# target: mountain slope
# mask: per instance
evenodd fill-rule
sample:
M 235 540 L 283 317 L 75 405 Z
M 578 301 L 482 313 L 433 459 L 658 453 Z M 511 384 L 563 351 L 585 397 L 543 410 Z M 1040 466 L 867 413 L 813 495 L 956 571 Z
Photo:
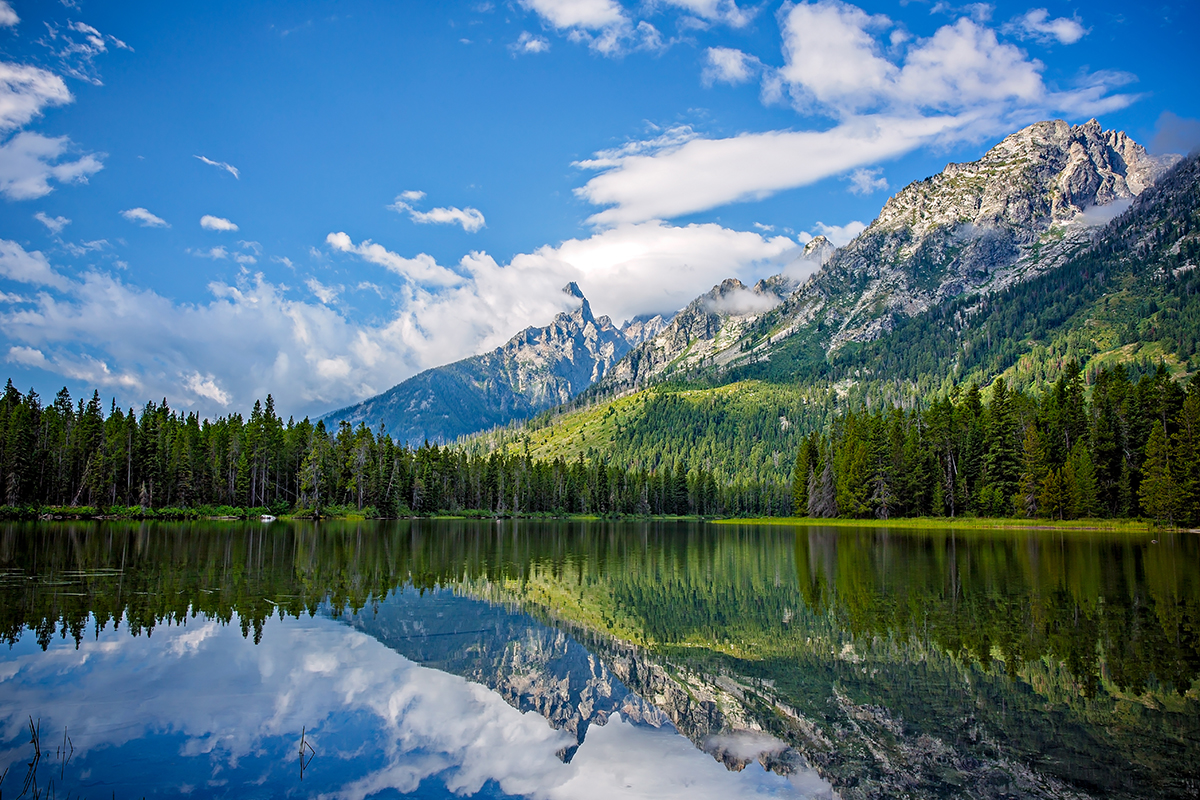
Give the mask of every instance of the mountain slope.
M 894 329 L 898 322 L 962 296 L 994 293 L 1053 269 L 1090 241 L 1098 226 L 1114 216 L 1165 172 L 1174 160 L 1155 158 L 1122 132 L 1104 131 L 1096 120 L 1075 127 L 1059 121 L 1037 123 L 1005 138 L 975 163 L 950 165 L 936 176 L 910 184 L 887 202 L 875 222 L 850 244 L 834 253 L 821 270 L 775 307 L 754 317 L 709 315 L 704 325 L 695 325 L 696 314 L 682 313 L 657 337 L 636 347 L 605 379 L 604 389 L 624 391 L 674 376 L 714 373 L 771 359 L 782 343 L 818 362 L 849 343 L 871 341 Z
M 323 416 L 327 423 L 347 422 L 375 428 L 382 423 L 397 440 L 419 445 L 422 441 L 449 442 L 461 436 L 519 419 L 565 402 L 601 378 L 609 368 L 631 348 L 628 340 L 607 316 L 593 317 L 589 303 L 573 282 L 563 290 L 582 302 L 572 313 L 561 313 L 544 328 L 529 327 L 493 351 L 419 373 L 380 395 Z M 655 335 L 664 322 L 658 317 L 639 322 L 633 336 Z
M 848 409 L 892 403 L 909 407 L 973 380 L 984 386 L 1001 374 L 1014 389 L 1042 391 L 1057 379 L 1068 361 L 1078 361 L 1088 381 L 1105 365 L 1128 364 L 1133 382 L 1162 362 L 1177 379 L 1200 368 L 1200 156 L 1179 163 L 1152 188 L 1142 192 L 1126 212 L 1095 233 L 1094 241 L 1052 269 L 999 291 L 964 295 L 897 322 L 893 329 L 868 342 L 848 343 L 830 355 L 809 349 L 800 335 L 777 345 L 770 360 L 741 366 L 708 378 L 713 382 L 738 380 L 718 386 L 701 380 L 682 387 L 667 383 L 610 397 L 569 413 L 547 412 L 521 428 L 480 437 L 479 446 L 528 450 L 537 458 L 604 456 L 613 464 L 651 470 L 707 470 L 722 484 L 786 485 L 801 440 L 808 431 L 824 429 Z

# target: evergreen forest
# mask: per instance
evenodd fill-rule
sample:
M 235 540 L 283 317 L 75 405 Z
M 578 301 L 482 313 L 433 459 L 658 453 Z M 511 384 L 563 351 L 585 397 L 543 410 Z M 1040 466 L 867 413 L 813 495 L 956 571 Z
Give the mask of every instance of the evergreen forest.
M 63 390 L 47 405 L 32 391 L 23 395 L 9 382 L 0 403 L 0 452 L 6 517 L 60 513 L 177 518 L 268 513 L 308 516 L 352 513 L 385 517 L 474 512 L 491 515 L 629 515 L 794 516 L 864 518 L 989 516 L 1059 519 L 1145 517 L 1169 524 L 1200 524 L 1200 379 L 1181 385 L 1161 366 L 1133 381 L 1123 365 L 1101 370 L 1090 388 L 1077 364 L 1070 363 L 1050 390 L 1036 396 L 1012 389 L 999 377 L 986 392 L 973 383 L 922 407 L 855 407 L 833 416 L 822 432 L 760 420 L 759 427 L 780 431 L 766 460 L 777 469 L 758 472 L 751 463 L 741 474 L 688 465 L 684 458 L 619 460 L 593 445 L 572 458 L 535 458 L 527 446 L 485 450 L 429 444 L 410 449 L 381 430 L 279 418 L 271 396 L 250 411 L 209 420 L 149 401 L 139 413 L 110 404 L 107 415 L 98 391 L 86 403 Z M 670 432 L 694 427 L 690 405 L 668 395 L 637 423 L 643 455 Z M 753 425 L 694 430 L 699 448 L 721 449 L 705 435 L 758 440 Z

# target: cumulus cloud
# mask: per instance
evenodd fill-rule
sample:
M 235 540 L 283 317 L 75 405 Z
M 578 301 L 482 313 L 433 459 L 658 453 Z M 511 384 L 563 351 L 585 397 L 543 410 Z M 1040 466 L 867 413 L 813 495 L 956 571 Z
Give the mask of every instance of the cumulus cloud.
M 71 143 L 68 137 L 47 137 L 25 130 L 0 146 L 0 193 L 11 200 L 37 199 L 53 191 L 50 180 L 62 183 L 87 183 L 88 177 L 102 169 L 102 154 L 87 154 L 75 160 L 62 160 Z
M 511 264 L 529 269 L 536 264 L 555 269 L 559 286 L 568 277 L 577 281 L 594 308 L 622 322 L 640 315 L 674 312 L 726 277 L 736 277 L 748 282 L 775 272 L 799 250 L 797 243 L 785 236 L 766 238 L 756 233 L 736 231 L 711 223 L 673 226 L 658 220 L 644 223 L 620 225 L 587 238 L 569 240 L 555 247 L 546 246 L 531 254 L 516 256 Z
M 358 271 L 381 267 L 380 273 L 354 275 L 353 280 L 381 293 L 395 310 L 383 318 L 361 319 L 335 302 L 343 287 L 304 281 L 303 297 L 257 273 L 243 273 L 232 281 L 209 284 L 209 298 L 182 304 L 98 270 L 70 279 L 56 273 L 43 255 L 24 251 L 16 242 L 6 244 L 5 275 L 44 288 L 32 302 L 0 314 L 4 346 L 33 348 L 43 354 L 49 369 L 103 386 L 128 387 L 122 402 L 141 402 L 147 397 L 168 397 L 172 403 L 215 413 L 225 407 L 187 382 L 198 374 L 227 394 L 232 407 L 247 407 L 270 391 L 288 401 L 287 413 L 319 413 L 377 393 L 422 370 L 495 348 L 529 325 L 546 325 L 557 313 L 572 309 L 574 301 L 560 290 L 569 280 L 579 283 L 597 311 L 624 320 L 640 315 L 674 311 L 731 274 L 747 282 L 778 272 L 800 249 L 794 240 L 726 229 L 714 224 L 680 226 L 651 222 L 625 225 L 519 255 L 503 266 L 485 253 L 468 253 L 451 270 L 423 253 L 409 259 L 370 241 L 355 242 L 345 233 L 330 234 L 327 241 L 334 256 L 363 262 Z M 216 259 L 240 254 L 216 247 L 193 254 Z M 404 282 L 379 280 L 383 270 L 404 276 Z
M 411 203 L 420 201 L 426 197 L 426 193 L 424 191 L 414 190 L 407 190 L 398 195 L 397 199 L 400 200 Z
M 752 56 L 723 47 L 706 51 L 705 82 L 745 83 L 761 69 L 763 102 L 770 103 L 788 98 L 805 115 L 822 114 L 834 122 L 824 130 L 770 131 L 717 140 L 691 136 L 686 142 L 647 142 L 619 153 L 608 151 L 577 165 L 602 172 L 575 191 L 587 202 L 609 207 L 590 218 L 597 225 L 681 216 L 744 200 L 753 200 L 896 157 L 922 146 L 978 141 L 1055 114 L 1096 115 L 1124 107 L 1136 97 L 1113 91 L 1133 78 L 1114 72 L 1083 73 L 1072 88 L 1051 91 L 1043 80 L 1044 65 L 1008 42 L 1002 42 L 977 12 L 940 27 L 928 38 L 914 39 L 885 15 L 873 15 L 840 0 L 785 4 L 778 16 L 783 38 L 783 65 L 777 69 L 759 64 Z
M 847 178 L 850 184 L 849 191 L 854 194 L 864 195 L 888 189 L 888 181 L 883 177 L 881 168 L 874 169 L 858 168 L 851 173 Z
M 702 75 L 702 81 L 707 86 L 720 82 L 734 85 L 749 82 L 762 67 L 758 59 L 734 48 L 720 47 L 709 47 L 705 53 L 705 65 Z
M 635 23 L 616 0 L 520 0 L 520 6 L 537 14 L 546 24 L 567 35 L 571 41 L 587 44 L 593 50 L 607 56 L 618 56 L 632 49 L 660 49 L 663 45 L 661 36 L 653 25 L 643 20 Z
M 72 103 L 73 97 L 60 77 L 49 71 L 36 67 L 5 62 L 0 62 L 0 134 L 22 127 L 41 114 L 44 108 Z M 0 19 L 4 12 L 0 8 Z
M 235 178 L 240 180 L 240 172 L 237 168 L 226 162 L 219 162 L 200 155 L 195 155 L 194 157 L 206 164 L 217 168 L 227 172 Z
M 1047 8 L 1036 8 L 1029 11 L 1006 25 L 1003 30 L 1025 37 L 1035 39 L 1045 42 L 1056 41 L 1062 44 L 1072 44 L 1083 38 L 1089 31 L 1083 26 L 1078 18 L 1050 18 Z
M 212 401 L 222 407 L 228 407 L 231 402 L 231 396 L 217 384 L 216 378 L 212 374 L 202 375 L 198 372 L 194 372 L 184 377 L 184 388 L 189 391 L 197 397 Z
M 65 290 L 69 285 L 68 280 L 56 272 L 42 253 L 38 251 L 27 252 L 15 241 L 0 239 L 0 275 L 8 279 L 37 286 L 47 286 Z
M 521 0 L 521 5 L 528 10 L 534 11 L 548 23 L 559 29 L 578 28 L 597 30 L 620 24 L 627 19 L 620 4 L 612 0 Z
M 136 207 L 119 212 L 125 219 L 145 227 L 169 228 L 170 224 L 166 221 L 142 207 Z
M 544 37 L 534 35 L 526 31 L 522 31 L 517 41 L 509 45 L 509 49 L 516 55 L 523 54 L 536 54 L 548 51 L 550 48 L 550 42 Z
M 443 286 L 452 286 L 463 282 L 463 278 L 453 271 L 439 265 L 433 257 L 422 253 L 410 259 L 388 250 L 381 245 L 365 240 L 356 246 L 347 233 L 341 232 L 332 232 L 326 236 L 326 243 L 336 251 L 358 255 L 365 260 L 383 267 L 413 282 Z
M 207 230 L 223 232 L 231 232 L 239 230 L 238 226 L 234 223 L 227 219 L 209 215 L 203 215 L 200 220 L 201 227 Z
M 4 0 L 0 0 L 0 27 L 14 26 L 20 22 L 19 18 L 9 3 Z
M 65 227 L 71 223 L 71 220 L 63 216 L 50 217 L 43 212 L 40 211 L 34 214 L 35 219 L 40 222 L 53 234 L 59 234 Z

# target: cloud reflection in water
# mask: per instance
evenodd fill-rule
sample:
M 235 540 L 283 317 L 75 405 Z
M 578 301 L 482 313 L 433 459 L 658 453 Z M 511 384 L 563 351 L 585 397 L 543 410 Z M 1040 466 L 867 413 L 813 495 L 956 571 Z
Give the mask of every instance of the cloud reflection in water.
M 331 618 L 273 619 L 258 646 L 242 636 L 236 620 L 225 626 L 198 617 L 185 626 L 155 628 L 152 636 L 130 636 L 126 630 L 108 630 L 74 648 L 72 642 L 57 640 L 43 653 L 30 636 L 4 654 L 0 663 L 0 769 L 11 762 L 15 776 L 27 760 L 27 716 L 40 717 L 43 732 L 69 730 L 76 750 L 74 766 L 88 787 L 106 791 L 122 785 L 141 795 L 172 794 L 204 784 L 207 794 L 236 795 L 257 784 L 256 794 L 275 794 L 297 789 L 346 800 L 434 789 L 455 795 L 502 794 L 535 798 L 684 797 L 693 798 L 830 796 L 829 786 L 811 774 L 785 779 L 752 763 L 742 772 L 731 772 L 675 732 L 628 724 L 615 714 L 608 726 L 593 726 L 571 763 L 565 764 L 555 755 L 576 742 L 574 735 L 553 729 L 538 712 L 519 712 L 485 686 L 412 662 L 367 635 Z M 300 787 L 296 748 L 302 725 L 318 754 Z

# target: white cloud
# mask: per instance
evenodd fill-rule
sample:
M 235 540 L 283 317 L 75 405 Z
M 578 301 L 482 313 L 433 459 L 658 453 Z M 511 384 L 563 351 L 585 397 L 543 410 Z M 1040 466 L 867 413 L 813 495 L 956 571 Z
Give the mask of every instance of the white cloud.
M 15 241 L 0 239 L 0 275 L 8 279 L 37 286 L 48 286 L 65 290 L 69 285 L 68 279 L 55 272 L 44 255 L 38 251 L 27 252 Z
M 592 223 L 602 225 L 675 217 L 741 200 L 760 199 L 781 190 L 806 185 L 862 165 L 898 156 L 932 140 L 963 128 L 965 120 L 944 116 L 924 118 L 866 118 L 849 120 L 827 131 L 774 131 L 721 139 L 692 139 L 679 146 L 668 146 L 651 153 L 639 152 L 619 157 L 580 163 L 584 168 L 598 163 L 610 167 L 575 191 L 577 195 L 594 204 L 613 206 L 590 217 Z
M 368 240 L 363 240 L 359 245 L 355 245 L 347 233 L 341 232 L 332 232 L 326 236 L 326 243 L 336 251 L 355 254 L 372 263 L 382 266 L 396 274 L 415 282 L 443 286 L 453 286 L 462 282 L 463 278 L 451 270 L 437 264 L 433 257 L 423 253 L 411 258 L 404 257 Z
M 97 239 L 99 240 L 86 241 L 81 243 L 65 242 L 61 242 L 62 245 L 68 252 L 77 257 L 81 257 L 90 252 L 102 250 L 112 245 L 105 239 Z
M 36 117 L 47 107 L 64 105 L 73 102 L 73 97 L 60 77 L 46 70 L 36 67 L 0 61 L 0 133 L 22 127 Z M 4 12 L 0 8 L 0 19 Z
M 516 42 L 509 45 L 509 49 L 516 55 L 521 54 L 536 54 L 545 52 L 550 49 L 550 43 L 545 37 L 533 35 L 526 31 L 522 31 Z
M 226 162 L 219 162 L 200 155 L 193 156 L 204 163 L 218 168 L 227 172 L 240 181 L 240 172 L 237 168 Z
M 415 190 L 406 190 L 399 195 L 397 199 L 409 202 L 417 202 L 425 198 L 427 194 L 423 191 Z
M 1049 12 L 1045 7 L 1031 10 L 1004 26 L 1005 31 L 1046 42 L 1053 41 L 1069 45 L 1077 42 L 1090 31 L 1081 24 L 1078 18 L 1049 18 Z
M 779 271 L 799 250 L 794 240 L 726 229 L 714 224 L 678 226 L 652 222 L 624 226 L 516 256 L 505 266 L 483 253 L 469 253 L 451 271 L 423 254 L 409 260 L 369 241 L 356 244 L 345 234 L 330 234 L 331 249 L 381 266 L 411 279 L 379 290 L 396 310 L 383 319 L 361 320 L 326 302 L 342 287 L 305 282 L 303 299 L 259 274 L 243 273 L 232 283 L 212 282 L 208 301 L 180 303 L 95 270 L 71 280 L 55 273 L 45 258 L 10 242 L 4 269 L 28 283 L 56 288 L 58 293 L 42 291 L 31 302 L 0 313 L 4 347 L 31 347 L 43 353 L 51 370 L 102 386 L 129 387 L 122 403 L 166 396 L 174 404 L 218 414 L 225 406 L 197 390 L 208 380 L 227 395 L 231 407 L 244 408 L 271 391 L 288 402 L 287 413 L 317 413 L 373 395 L 420 371 L 496 347 L 529 325 L 544 325 L 575 302 L 560 291 L 568 281 L 578 281 L 598 314 L 608 313 L 619 321 L 641 314 L 674 311 L 731 274 L 747 282 Z M 230 251 L 219 248 L 194 254 L 227 259 Z M 201 383 L 187 383 L 193 375 L 203 376 Z
M 36 133 L 24 131 L 13 137 L 0 147 L 0 192 L 11 200 L 35 199 L 51 192 L 50 179 L 62 183 L 86 183 L 89 176 L 103 168 L 101 161 L 103 154 L 87 154 L 74 161 L 60 161 L 70 145 L 69 137 L 46 137 Z
M 873 169 L 857 168 L 848 177 L 850 185 L 849 191 L 854 194 L 864 195 L 887 189 L 889 185 L 887 179 L 883 177 L 881 168 Z
M 559 29 L 578 28 L 597 30 L 623 23 L 628 21 L 620 4 L 612 0 L 520 0 L 522 6 L 535 12 L 550 24 Z
M 837 0 L 810 3 L 785 4 L 778 15 L 783 35 L 784 65 L 778 69 L 758 66 L 740 51 L 716 48 L 708 51 L 705 81 L 747 82 L 755 66 L 762 70 L 762 100 L 772 104 L 787 95 L 803 114 L 821 113 L 836 122 L 826 130 L 752 132 L 726 139 L 697 138 L 692 131 L 685 142 L 637 142 L 578 163 L 579 167 L 602 171 L 575 192 L 586 201 L 607 208 L 590 219 L 600 225 L 673 217 L 710 209 L 735 201 L 756 199 L 890 159 L 922 146 L 980 140 L 1055 114 L 1075 116 L 1102 114 L 1129 104 L 1135 96 L 1112 93 L 1131 76 L 1102 72 L 1084 74 L 1072 89 L 1049 91 L 1041 77 L 1045 66 L 1013 45 L 999 41 L 994 30 L 967 16 L 941 27 L 930 38 L 908 41 L 889 18 Z M 894 39 L 892 47 L 884 47 L 880 38 Z M 983 19 L 974 7 L 966 9 Z
M 814 224 L 818 234 L 824 236 L 836 247 L 843 246 L 851 241 L 866 229 L 867 225 L 860 221 L 852 221 L 841 226 L 830 225 L 820 222 Z M 812 239 L 811 235 L 803 233 L 801 238 Z
M 731 230 L 712 223 L 675 226 L 659 221 L 636 224 L 624 224 L 583 239 L 571 239 L 555 247 L 546 246 L 532 253 L 515 256 L 510 266 L 525 270 L 551 270 L 555 278 L 547 282 L 561 286 L 568 280 L 577 281 L 597 313 L 607 313 L 620 322 L 642 314 L 669 313 L 679 309 L 722 279 L 733 276 L 748 282 L 775 272 L 799 250 L 796 242 L 782 235 L 768 239 L 756 233 Z
M 239 229 L 236 224 L 227 219 L 209 215 L 203 215 L 200 220 L 201 227 L 207 230 L 225 232 L 237 231 Z
M 750 10 L 739 8 L 734 0 L 662 0 L 667 4 L 690 12 L 707 21 L 721 22 L 736 28 L 743 27 L 753 19 L 758 9 Z
M 43 212 L 40 211 L 34 214 L 34 218 L 46 226 L 49 231 L 53 234 L 59 234 L 65 227 L 71 223 L 71 220 L 63 216 L 50 217 Z
M 217 246 L 206 250 L 195 250 L 189 249 L 188 252 L 198 257 L 207 258 L 214 260 L 227 260 L 230 254 L 226 247 L 222 246 Z
M 702 80 L 706 87 L 718 82 L 734 85 L 749 82 L 762 67 L 758 59 L 739 50 L 725 47 L 709 47 L 705 53 L 705 65 L 702 75 Z
M 163 219 L 159 217 L 142 207 L 136 207 L 119 212 L 126 220 L 136 223 L 143 227 L 150 227 L 169 228 L 170 224 Z
M 318 299 L 324 304 L 329 305 L 335 301 L 343 287 L 339 286 L 335 287 L 327 286 L 323 284 L 315 278 L 310 278 L 306 280 L 306 285 L 313 294 Z
M 45 730 L 89 731 L 74 741 L 75 758 L 98 762 L 91 780 L 103 782 L 120 773 L 123 765 L 94 755 L 142 747 L 165 730 L 180 744 L 172 754 L 187 774 L 211 774 L 243 787 L 261 775 L 264 758 L 292 755 L 302 726 L 310 732 L 321 756 L 312 766 L 331 791 L 319 795 L 330 800 L 363 800 L 374 796 L 414 793 L 424 784 L 463 797 L 478 794 L 489 782 L 502 794 L 549 800 L 624 800 L 686 796 L 698 800 L 739 797 L 830 797 L 831 787 L 809 769 L 783 777 L 754 764 L 733 772 L 670 727 L 632 726 L 616 713 L 603 725 L 593 725 L 569 765 L 555 755 L 577 741 L 572 733 L 554 729 L 541 714 L 512 707 L 497 693 L 476 682 L 415 663 L 349 625 L 321 616 L 267 620 L 262 641 L 253 644 L 243 636 L 237 616 L 223 625 L 202 615 L 183 624 L 155 626 L 152 636 L 131 636 L 125 626 L 108 626 L 79 644 L 54 636 L 45 653 L 33 646 L 14 649 L 8 660 L 15 669 L 4 677 L 8 712 L 0 711 L 0 724 L 13 740 L 26 722 L 19 714 L 26 709 L 39 709 Z M 130 671 L 138 674 L 138 697 L 156 697 L 155 703 L 111 701 L 130 696 Z M 342 748 L 346 743 L 361 743 L 363 758 Z M 171 776 L 160 777 L 159 788 L 170 786 Z M 749 741 L 736 752 L 749 752 L 755 745 Z M 322 759 L 334 759 L 321 774 Z
M 774 226 L 765 224 L 758 222 L 754 222 L 753 227 L 765 232 L 770 232 L 774 231 Z
M 619 56 L 631 49 L 657 50 L 663 47 L 662 37 L 652 24 L 643 20 L 635 23 L 625 12 L 622 6 L 613 0 L 520 0 L 521 6 L 536 13 L 548 24 L 574 42 L 587 44 L 593 50 L 607 56 Z
M 42 352 L 34 348 L 19 346 L 9 347 L 6 357 L 7 362 L 23 366 L 44 369 L 48 367 L 49 363 Z
M 231 396 L 217 384 L 215 377 L 211 374 L 202 376 L 199 372 L 194 372 L 185 378 L 184 387 L 198 397 L 211 400 L 223 407 L 228 407 L 231 402 Z
M 48 48 L 59 59 L 61 68 L 66 75 L 97 85 L 102 85 L 95 63 L 96 57 L 109 51 L 109 45 L 125 50 L 133 51 L 129 45 L 113 36 L 102 33 L 92 26 L 81 22 L 71 22 L 64 28 L 52 23 L 46 23 L 46 36 L 38 42 Z
M 16 26 L 19 22 L 19 18 L 9 3 L 5 0 L 0 0 L 0 27 Z
M 476 232 L 485 226 L 485 219 L 483 214 L 477 209 L 470 207 L 463 209 L 455 207 L 447 207 L 435 208 L 427 212 L 417 210 L 410 204 L 408 195 L 419 195 L 416 200 L 425 197 L 423 192 L 405 192 L 398 196 L 393 204 L 387 207 L 399 213 L 408 213 L 413 222 L 420 224 L 460 224 L 466 232 Z
M 781 303 L 783 299 L 773 293 L 760 294 L 748 289 L 737 289 L 726 293 L 715 299 L 710 299 L 705 303 L 709 309 L 718 313 L 734 315 L 743 315 L 768 311 Z

